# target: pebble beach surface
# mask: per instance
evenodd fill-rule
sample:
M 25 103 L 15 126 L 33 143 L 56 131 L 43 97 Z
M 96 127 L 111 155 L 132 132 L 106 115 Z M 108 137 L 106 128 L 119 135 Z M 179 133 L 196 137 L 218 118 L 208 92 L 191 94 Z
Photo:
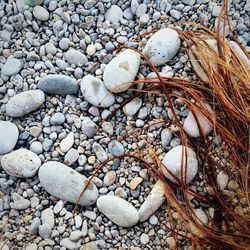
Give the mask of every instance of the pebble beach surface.
M 174 239 L 167 228 L 169 221 L 166 211 L 165 197 L 161 181 L 156 182 L 144 165 L 132 158 L 120 158 L 124 154 L 134 154 L 139 148 L 140 154 L 150 163 L 154 163 L 146 148 L 147 142 L 153 146 L 158 157 L 163 162 L 162 171 L 167 180 L 176 184 L 180 181 L 186 181 L 194 191 L 204 193 L 208 191 L 203 180 L 197 156 L 193 149 L 181 147 L 181 138 L 177 128 L 173 126 L 165 127 L 159 121 L 173 121 L 173 114 L 164 97 L 144 95 L 135 98 L 114 113 L 117 108 L 131 97 L 134 89 L 142 89 L 143 82 L 156 77 L 141 55 L 146 56 L 151 64 L 158 68 L 162 76 L 196 79 L 187 55 L 177 31 L 185 27 L 178 22 L 197 22 L 210 28 L 214 27 L 221 9 L 221 1 L 197 0 L 102 0 L 9 0 L 0 2 L 0 226 L 3 230 L 0 241 L 0 249 L 53 250 L 78 249 L 82 250 L 115 249 L 123 250 L 170 249 L 174 248 Z M 250 38 L 250 1 L 232 0 L 229 11 L 233 26 L 242 44 L 249 52 Z M 173 100 L 175 112 L 188 135 L 197 138 L 200 134 L 194 115 L 180 99 Z M 213 219 L 213 209 L 190 195 L 191 203 L 199 220 L 206 224 Z M 237 185 L 222 171 L 217 174 L 217 181 L 221 190 L 236 191 Z M 212 140 L 212 128 L 200 112 L 198 118 L 205 134 Z M 187 152 L 187 170 L 185 176 L 181 176 L 180 165 L 182 150 Z M 181 249 L 191 249 L 191 244 L 180 238 Z M 146 36 L 140 35 L 155 29 L 160 31 Z M 117 52 L 122 44 L 130 47 Z M 174 213 L 170 216 L 178 221 L 178 214 Z M 91 178 L 102 162 L 103 167 Z M 133 80 L 141 80 L 142 84 L 134 84 Z M 130 48 L 140 49 L 141 54 Z M 78 197 L 86 186 L 84 194 Z M 220 145 L 219 139 L 215 144 Z M 203 77 L 208 77 L 200 72 Z

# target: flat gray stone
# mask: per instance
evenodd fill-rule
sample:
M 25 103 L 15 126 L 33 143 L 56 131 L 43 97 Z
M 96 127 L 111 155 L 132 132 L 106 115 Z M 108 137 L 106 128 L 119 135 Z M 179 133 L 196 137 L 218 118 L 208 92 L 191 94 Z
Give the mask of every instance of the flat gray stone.
M 45 92 L 51 94 L 60 94 L 64 95 L 69 94 L 75 94 L 77 93 L 79 89 L 79 85 L 78 85 L 76 80 L 75 79 L 65 75 L 47 75 L 40 80 L 38 84 L 38 87 Z

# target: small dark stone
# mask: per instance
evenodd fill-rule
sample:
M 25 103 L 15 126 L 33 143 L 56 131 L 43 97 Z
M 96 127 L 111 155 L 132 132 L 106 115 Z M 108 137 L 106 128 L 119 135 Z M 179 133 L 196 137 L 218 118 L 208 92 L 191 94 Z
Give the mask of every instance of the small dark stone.
M 115 159 L 113 165 L 112 166 L 112 170 L 118 170 L 119 166 L 120 168 L 121 160 L 119 159 Z

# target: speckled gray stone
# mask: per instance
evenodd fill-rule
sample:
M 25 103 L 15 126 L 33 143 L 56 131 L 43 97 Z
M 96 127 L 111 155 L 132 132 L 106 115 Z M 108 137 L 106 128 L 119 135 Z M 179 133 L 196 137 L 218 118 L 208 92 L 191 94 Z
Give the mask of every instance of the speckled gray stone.
M 79 89 L 79 85 L 78 85 L 76 80 L 75 79 L 65 75 L 47 75 L 40 80 L 38 84 L 38 87 L 45 92 L 51 94 L 75 94 L 77 93 Z

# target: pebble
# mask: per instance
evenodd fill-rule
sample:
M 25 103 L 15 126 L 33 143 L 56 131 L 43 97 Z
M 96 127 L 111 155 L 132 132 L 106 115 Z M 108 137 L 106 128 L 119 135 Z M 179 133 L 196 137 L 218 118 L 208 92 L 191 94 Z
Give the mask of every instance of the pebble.
M 208 218 L 204 211 L 200 208 L 199 209 L 195 209 L 195 215 L 197 216 L 199 223 L 206 224 L 208 223 Z
M 51 125 L 55 126 L 60 125 L 62 125 L 65 121 L 65 117 L 63 113 L 59 112 L 58 112 L 54 114 L 53 114 L 50 120 Z
M 40 167 L 38 175 L 41 184 L 44 189 L 50 194 L 60 199 L 74 203 L 76 203 L 84 187 L 83 184 L 84 182 L 85 186 L 88 182 L 87 178 L 83 175 L 80 174 L 76 171 L 59 162 L 54 161 L 50 161 L 45 163 Z M 88 206 L 93 205 L 96 201 L 98 197 L 98 191 L 94 183 L 90 182 L 89 186 L 87 188 L 81 198 L 79 204 L 83 206 Z
M 147 245 L 148 244 L 150 240 L 148 235 L 146 233 L 142 233 L 140 237 L 140 241 L 143 245 Z
M 30 201 L 29 200 L 24 198 L 17 193 L 13 193 L 12 195 L 12 199 L 14 203 L 13 202 L 12 208 L 18 210 L 23 210 L 27 209 L 30 205 Z
M 57 51 L 57 50 L 53 43 L 49 43 L 45 44 L 45 50 L 47 54 L 55 55 Z
M 54 207 L 53 210 L 54 213 L 57 214 L 63 209 L 64 205 L 63 201 L 61 200 L 59 200 Z
M 173 137 L 172 131 L 170 129 L 166 128 L 162 130 L 161 135 L 161 141 L 163 148 L 165 148 L 166 149 L 169 145 Z
M 35 110 L 42 105 L 45 101 L 45 95 L 43 91 L 39 90 L 28 90 L 30 91 L 25 91 L 14 96 L 10 99 L 6 105 L 6 114 L 12 117 L 21 117 Z
M 41 161 L 39 157 L 36 154 L 29 150 L 22 148 L 21 148 L 5 155 L 1 158 L 1 165 L 2 167 L 9 175 L 22 178 L 28 178 L 32 177 L 36 174 L 38 170 L 41 165 Z
M 130 49 L 126 49 L 111 60 L 107 66 L 105 67 L 103 75 L 103 80 L 105 85 L 111 92 L 116 93 L 122 92 L 128 89 L 131 85 L 131 83 L 135 78 L 137 74 L 139 68 L 140 62 L 140 55 L 136 52 Z
M 0 143 L 0 155 L 2 155 L 10 152 L 15 146 L 17 142 L 19 134 L 19 131 L 17 127 L 14 123 L 7 121 L 0 121 L 0 141 L 5 143 Z
M 113 135 L 113 130 L 114 132 L 113 127 L 113 126 L 111 122 L 104 122 L 103 121 L 102 126 L 103 131 L 110 135 Z
M 86 75 L 81 81 L 81 91 L 83 95 L 83 96 L 88 102 L 97 107 L 109 107 L 114 104 L 115 100 L 115 98 L 113 94 L 109 91 L 108 91 L 103 82 L 99 79 L 91 75 Z
M 241 58 L 246 64 L 248 68 L 249 70 L 250 68 L 250 61 L 243 51 L 242 50 L 240 46 L 236 43 L 233 41 L 229 41 L 229 44 L 232 50 L 240 56 Z
M 106 196 L 99 197 L 97 201 L 97 206 L 100 212 L 104 214 L 107 217 L 114 223 L 122 227 L 131 227 L 135 225 L 138 221 L 139 219 L 139 215 L 137 210 L 129 203 L 125 200 L 121 198 L 114 196 L 108 195 L 104 195 Z
M 163 181 L 158 180 L 145 200 L 141 206 L 138 212 L 139 212 L 139 218 L 140 222 L 142 222 L 146 220 L 158 210 L 161 206 L 165 200 L 165 193 L 163 189 L 164 185 L 162 182 Z
M 22 67 L 22 63 L 21 60 L 11 57 L 10 56 L 2 67 L 1 72 L 3 75 L 10 76 L 16 75 L 20 71 Z
M 105 19 L 110 22 L 113 23 L 119 23 L 120 21 L 123 17 L 123 13 L 120 7 L 116 5 L 111 5 L 111 7 L 106 11 L 105 15 Z
M 191 148 L 184 146 L 180 145 L 171 149 L 164 157 L 162 162 L 164 166 L 162 164 L 162 169 L 164 176 L 173 182 L 173 183 L 177 184 L 182 181 L 187 184 L 191 182 L 193 180 L 197 173 L 198 169 L 198 161 L 195 152 Z M 183 174 L 181 178 L 181 175 L 181 168 L 183 168 Z M 187 155 L 187 165 L 186 163 L 186 159 L 185 155 Z M 173 174 L 177 179 L 177 180 L 172 176 Z M 186 177 L 185 175 L 186 172 Z
M 80 250 L 96 250 L 100 249 L 96 244 L 95 242 L 89 242 L 81 246 Z
M 180 11 L 176 10 L 172 9 L 174 10 L 170 10 L 170 15 L 177 20 L 180 20 L 182 15 L 182 13 Z
M 49 225 L 51 229 L 53 229 L 55 224 L 54 213 L 52 209 L 50 208 L 46 208 L 48 209 L 43 210 L 41 214 L 41 218 L 42 224 L 47 224 Z
M 143 180 L 141 177 L 135 177 L 131 180 L 129 185 L 131 190 L 135 190 L 137 187 Z
M 114 171 L 109 171 L 109 173 L 108 171 L 104 177 L 103 182 L 103 183 L 106 187 L 107 185 L 107 187 L 112 185 L 112 183 L 113 185 L 116 179 L 116 172 Z
M 35 243 L 32 243 L 28 244 L 25 248 L 25 250 L 37 250 L 38 248 L 37 244 Z
M 93 56 L 95 53 L 97 48 L 96 47 L 94 44 L 90 44 L 90 46 L 89 44 L 86 50 L 86 52 L 89 56 Z
M 135 98 L 125 105 L 123 108 L 124 113 L 128 116 L 132 116 L 136 114 L 141 107 L 142 106 L 142 102 L 141 98 L 135 97 L 137 98 Z
M 44 239 L 46 239 L 50 237 L 52 231 L 50 226 L 47 224 L 43 224 L 39 226 L 39 235 Z
M 74 132 L 70 132 L 60 143 L 59 145 L 62 152 L 64 153 L 68 152 L 73 145 L 74 143 Z
M 77 245 L 77 243 L 73 241 L 68 238 L 65 238 L 61 240 L 60 243 L 61 246 L 66 248 L 67 249 L 71 250 L 75 250 Z
M 174 30 L 169 28 L 165 28 L 158 31 L 150 38 L 146 44 L 144 50 L 143 48 L 143 52 L 153 65 L 158 66 L 162 65 L 171 60 L 177 53 L 180 47 L 180 43 L 181 43 L 178 33 Z
M 73 148 L 71 148 L 66 154 L 64 158 L 64 163 L 69 166 L 73 164 L 78 160 L 79 156 L 79 154 L 77 150 Z
M 109 142 L 108 147 L 110 153 L 116 156 L 119 155 L 125 154 L 124 153 L 124 146 L 121 144 L 123 143 L 121 143 L 116 140 L 113 140 Z
M 30 149 L 33 153 L 34 153 L 38 155 L 42 153 L 43 152 L 43 148 L 41 142 L 36 141 L 32 143 L 31 142 Z
M 226 188 L 229 181 L 229 178 L 227 174 L 223 171 L 223 170 L 219 172 L 217 176 L 217 182 L 220 189 L 223 190 Z
M 96 123 L 95 123 L 88 117 L 83 117 L 82 120 L 83 118 L 82 122 L 81 127 L 83 134 L 84 134 L 89 138 L 93 138 L 95 135 L 97 131 L 97 127 Z
M 108 160 L 108 156 L 107 154 L 103 148 L 99 143 L 95 142 L 94 141 L 92 148 L 93 148 L 93 152 L 94 152 L 98 160 L 103 163 L 104 162 Z
M 70 40 L 69 38 L 63 38 L 59 41 L 59 45 L 60 49 L 64 50 L 68 50 L 69 46 Z
M 115 191 L 115 196 L 117 196 L 124 199 L 127 199 L 127 194 L 125 190 L 121 187 L 118 187 Z
M 70 235 L 69 239 L 75 242 L 79 240 L 83 235 L 83 233 L 81 231 L 77 230 L 75 231 L 73 231 Z
M 68 63 L 73 64 L 80 67 L 84 66 L 88 61 L 87 57 L 85 55 L 78 51 L 73 49 L 68 50 L 65 54 L 65 57 L 68 62 Z
M 63 94 L 61 95 L 70 94 L 75 94 L 78 92 L 79 88 L 79 86 L 74 78 L 64 75 L 60 75 L 54 74 L 56 75 L 48 75 L 44 77 L 39 81 L 38 86 L 38 87 L 46 93 L 51 94 Z
M 49 18 L 49 12 L 44 8 L 40 6 L 35 6 L 33 9 L 33 13 L 34 17 L 40 21 L 47 21 Z
M 39 218 L 37 217 L 35 217 L 32 222 L 30 226 L 30 229 L 31 233 L 36 234 L 37 234 L 39 226 L 41 225 L 41 222 Z
M 208 135 L 212 130 L 212 127 L 205 116 L 204 116 L 202 112 L 200 112 L 197 108 L 193 108 L 193 111 L 190 111 L 184 122 L 183 127 L 183 128 L 189 136 L 194 137 L 198 137 L 201 135 L 200 132 L 197 122 L 193 113 L 194 112 L 204 135 Z M 207 113 L 211 113 L 212 111 L 211 107 L 208 105 L 206 105 L 207 111 Z

